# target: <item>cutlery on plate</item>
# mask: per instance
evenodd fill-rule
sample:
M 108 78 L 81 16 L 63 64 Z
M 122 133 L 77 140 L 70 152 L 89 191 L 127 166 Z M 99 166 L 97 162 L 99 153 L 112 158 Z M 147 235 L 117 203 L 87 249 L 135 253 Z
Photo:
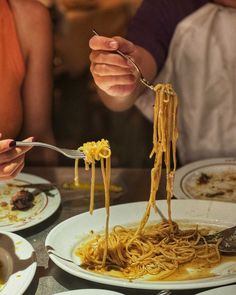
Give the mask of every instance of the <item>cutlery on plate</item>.
M 222 239 L 221 243 L 219 245 L 219 249 L 222 254 L 227 254 L 236 255 L 236 226 L 233 227 L 229 228 L 228 228 L 217 233 L 205 236 L 207 242 L 215 242 L 219 239 Z
M 53 247 L 52 247 L 48 245 L 46 247 L 47 253 L 50 255 L 51 254 L 63 260 L 74 264 L 77 265 L 73 260 L 66 258 L 62 256 L 57 253 L 56 252 Z
M 171 291 L 167 289 L 168 290 L 162 290 L 155 295 L 171 295 Z
M 17 147 L 28 146 L 32 146 L 48 148 L 58 152 L 69 158 L 74 159 L 84 159 L 85 157 L 84 153 L 77 149 L 76 150 L 74 149 L 60 148 L 56 146 L 50 144 L 39 142 L 30 142 L 16 141 L 16 145 Z

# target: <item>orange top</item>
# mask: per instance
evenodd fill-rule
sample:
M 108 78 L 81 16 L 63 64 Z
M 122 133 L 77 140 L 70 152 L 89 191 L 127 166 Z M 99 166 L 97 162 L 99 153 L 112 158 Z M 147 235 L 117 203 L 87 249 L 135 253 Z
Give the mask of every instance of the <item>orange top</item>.
M 2 133 L 3 138 L 15 138 L 19 133 L 22 127 L 23 119 L 23 112 L 21 96 L 21 88 L 25 73 L 25 68 L 24 61 L 19 42 L 15 25 L 14 17 L 9 4 L 7 0 L 0 0 L 0 133 Z

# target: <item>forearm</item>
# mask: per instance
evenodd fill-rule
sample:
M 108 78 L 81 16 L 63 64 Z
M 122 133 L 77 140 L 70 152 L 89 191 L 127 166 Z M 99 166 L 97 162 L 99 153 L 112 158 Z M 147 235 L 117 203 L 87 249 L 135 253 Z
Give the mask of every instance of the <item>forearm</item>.
M 121 112 L 127 110 L 133 106 L 135 102 L 138 97 L 142 87 L 137 85 L 137 87 L 130 95 L 126 96 L 113 96 L 109 95 L 105 92 L 98 88 L 97 87 L 97 92 L 101 100 L 106 107 L 113 111 L 117 112 Z

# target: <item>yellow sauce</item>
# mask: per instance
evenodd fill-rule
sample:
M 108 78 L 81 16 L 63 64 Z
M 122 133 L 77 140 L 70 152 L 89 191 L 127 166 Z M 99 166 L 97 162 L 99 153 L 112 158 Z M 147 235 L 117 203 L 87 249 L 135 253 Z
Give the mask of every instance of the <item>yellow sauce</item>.
M 89 182 L 81 183 L 77 184 L 74 182 L 70 182 L 72 183 L 64 183 L 62 187 L 65 189 L 74 190 L 81 190 L 90 191 L 91 187 L 91 183 Z M 110 192 L 119 193 L 123 191 L 122 187 L 118 185 L 112 184 L 110 186 Z M 104 184 L 100 183 L 96 184 L 95 185 L 95 191 L 104 191 Z
M 0 262 L 0 291 L 3 286 L 5 282 L 4 283 L 2 271 L 2 266 Z
M 213 268 L 222 265 L 227 262 L 235 262 L 236 264 L 236 256 L 222 256 L 220 262 L 213 265 L 205 264 L 205 261 L 193 261 L 190 263 L 188 263 L 180 265 L 178 269 L 172 274 L 165 278 L 160 278 L 160 273 L 158 277 L 158 275 L 146 275 L 140 279 L 139 280 L 154 282 L 161 281 L 173 281 L 194 280 L 208 278 L 218 276 L 212 272 Z M 95 271 L 91 270 L 90 271 L 112 277 L 118 278 L 129 279 L 120 271 L 116 270 L 102 271 L 104 270 L 99 271 Z M 86 267 L 83 268 L 86 269 Z M 161 275 L 163 274 L 162 272 Z
M 218 263 L 212 265 L 208 264 L 207 265 L 205 261 L 197 261 L 197 260 L 190 262 L 192 263 L 187 263 L 179 266 L 175 273 L 174 273 L 162 280 L 169 281 L 174 281 L 179 280 L 177 281 L 186 280 L 191 280 L 207 278 L 216 276 L 217 275 L 212 272 L 212 269 L 218 266 L 222 265 L 227 262 L 235 262 L 236 264 L 236 256 L 221 256 L 221 261 Z M 150 279 L 153 280 L 157 280 L 154 278 Z

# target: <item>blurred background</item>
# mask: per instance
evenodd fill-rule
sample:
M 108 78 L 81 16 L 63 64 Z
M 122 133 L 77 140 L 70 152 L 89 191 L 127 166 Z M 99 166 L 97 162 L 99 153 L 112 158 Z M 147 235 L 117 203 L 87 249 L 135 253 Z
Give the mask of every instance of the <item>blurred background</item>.
M 105 36 L 125 35 L 128 23 L 130 19 L 140 4 L 142 0 L 38 0 L 48 7 L 50 11 L 53 23 L 55 52 L 54 61 L 54 98 L 53 121 L 55 135 L 58 145 L 66 147 L 75 148 L 87 141 L 96 140 L 104 138 L 109 140 L 112 148 L 112 166 L 132 168 L 137 167 L 152 167 L 152 161 L 148 158 L 152 145 L 152 126 L 135 107 L 127 111 L 120 113 L 112 112 L 104 107 L 100 101 L 95 88 L 89 69 L 90 64 L 89 59 L 90 50 L 88 44 L 93 28 Z M 63 157 L 60 157 L 60 165 L 73 165 L 74 162 Z

